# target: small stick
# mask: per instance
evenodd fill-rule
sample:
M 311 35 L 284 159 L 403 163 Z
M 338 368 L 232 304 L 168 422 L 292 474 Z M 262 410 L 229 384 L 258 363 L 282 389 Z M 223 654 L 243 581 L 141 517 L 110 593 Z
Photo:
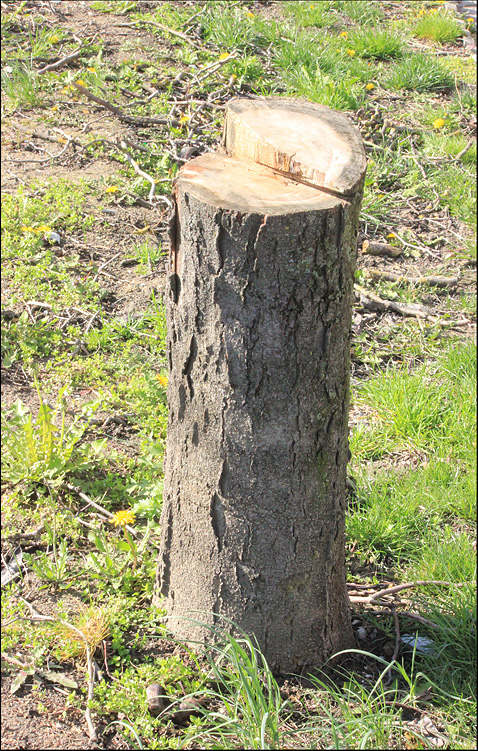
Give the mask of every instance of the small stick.
M 368 269 L 367 273 L 375 278 L 393 282 L 405 282 L 411 284 L 425 284 L 442 288 L 458 285 L 460 277 L 443 277 L 439 276 L 435 277 L 432 276 L 428 277 L 418 276 L 420 277 L 408 277 L 390 272 L 385 272 L 373 269 Z
M 361 287 L 360 285 L 354 284 L 354 289 L 360 294 L 360 304 L 371 309 L 382 311 L 392 311 L 404 316 L 421 318 L 435 323 L 439 320 L 433 313 L 431 309 L 419 304 L 415 304 L 411 303 L 407 304 L 397 303 L 393 301 L 383 299 L 371 292 Z
M 470 139 L 464 148 L 455 156 L 453 161 L 457 162 L 458 161 L 467 153 L 473 144 L 474 143 L 474 139 Z
M 153 178 L 141 169 L 139 166 L 132 158 L 126 150 L 127 145 L 123 140 L 121 143 L 123 153 L 127 160 L 133 168 L 135 172 L 148 181 L 151 185 L 150 191 L 147 199 L 151 202 L 153 201 L 156 186 L 154 178 Z
M 366 597 L 354 596 L 350 596 L 350 601 L 356 603 L 367 603 L 371 604 L 377 600 L 380 600 L 383 596 L 395 594 L 408 588 L 423 586 L 462 586 L 462 584 L 445 581 L 435 580 L 422 580 L 418 581 L 410 582 L 398 585 L 376 592 L 371 595 Z
M 114 514 L 101 506 L 86 495 L 82 492 L 80 488 L 69 483 L 65 483 L 66 487 L 70 490 L 77 493 L 82 500 L 89 505 L 93 506 L 95 508 L 103 514 L 109 519 L 113 518 Z M 125 524 L 125 528 L 132 534 L 136 537 L 138 533 L 131 527 Z
M 428 627 L 435 629 L 439 629 L 439 626 L 435 623 L 416 613 L 409 611 L 400 611 L 399 615 L 416 621 Z M 381 610 L 377 611 L 373 611 L 373 615 L 388 614 L 389 610 Z
M 55 70 L 79 58 L 83 49 L 80 47 L 69 55 L 57 61 L 46 66 L 38 71 L 38 75 L 42 75 L 50 71 Z
M 27 533 L 21 533 L 23 532 L 13 534 L 8 536 L 3 539 L 6 542 L 13 540 L 20 540 L 18 539 L 29 540 L 34 539 L 45 530 L 44 522 L 42 521 L 39 526 L 32 531 Z
M 100 313 L 98 309 L 90 318 L 90 319 L 87 324 L 84 331 L 84 335 L 85 333 L 86 335 L 91 328 L 93 323 Z
M 402 255 L 402 249 L 393 246 L 387 243 L 373 242 L 366 239 L 363 239 L 361 243 L 361 249 L 363 254 L 378 256 L 384 256 L 392 258 L 395 258 Z
M 192 40 L 187 34 L 172 29 L 160 23 L 150 20 L 142 19 L 142 22 L 152 25 L 174 36 L 176 36 L 182 39 L 191 45 L 196 47 L 200 46 L 197 41 Z
M 173 127 L 181 127 L 179 121 L 173 120 L 168 120 L 167 118 L 147 117 L 135 117 L 125 114 L 121 108 L 113 105 L 109 102 L 100 98 L 93 94 L 87 89 L 75 81 L 71 84 L 88 98 L 104 107 L 117 116 L 122 121 L 131 124 L 144 125 L 144 126 L 156 124 L 165 125 L 169 125 Z
M 392 665 L 396 660 L 398 656 L 400 649 L 401 640 L 400 627 L 399 621 L 395 607 L 391 606 L 390 609 L 394 620 L 395 632 L 396 638 L 394 651 L 391 660 L 389 669 L 387 673 L 386 685 L 390 684 L 392 679 Z

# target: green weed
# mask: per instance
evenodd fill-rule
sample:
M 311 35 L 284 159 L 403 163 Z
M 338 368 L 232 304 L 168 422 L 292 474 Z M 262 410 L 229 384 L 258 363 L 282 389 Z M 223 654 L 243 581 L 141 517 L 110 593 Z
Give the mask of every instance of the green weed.
M 438 60 L 421 53 L 404 55 L 403 59 L 393 65 L 383 79 L 383 85 L 393 90 L 405 90 L 417 92 L 440 91 L 449 91 L 453 86 L 455 77 Z
M 476 181 L 474 173 L 457 166 L 449 166 L 444 169 L 437 169 L 431 179 L 435 178 L 440 187 L 440 197 L 442 205 L 448 205 L 452 214 L 473 227 L 475 223 L 476 213 Z
M 295 0 L 291 1 L 287 0 L 281 3 L 285 13 L 293 20 L 295 24 L 302 28 L 311 27 L 322 28 L 328 25 L 333 19 L 329 11 L 330 3 L 318 2 L 309 2 L 306 0 Z
M 361 0 L 359 3 L 354 0 L 345 0 L 342 2 L 334 2 L 330 3 L 331 10 L 337 10 L 339 13 L 344 14 L 351 20 L 360 25 L 372 25 L 381 20 L 384 15 L 382 10 L 378 3 L 370 0 Z
M 40 482 L 56 485 L 62 482 L 66 474 L 89 462 L 92 454 L 101 450 L 104 441 L 92 442 L 81 448 L 77 445 L 88 428 L 88 423 L 98 406 L 98 402 L 91 402 L 83 405 L 80 416 L 69 425 L 66 424 L 66 409 L 65 388 L 60 389 L 56 409 L 43 401 L 37 381 L 35 381 L 39 402 L 39 411 L 36 420 L 19 399 L 10 412 L 2 415 L 2 474 L 5 481 L 14 484 L 24 481 L 29 482 Z
M 41 82 L 38 74 L 24 63 L 18 63 L 8 69 L 4 68 L 1 74 L 1 88 L 7 99 L 13 107 L 22 106 L 27 108 L 31 108 L 41 106 L 45 97 L 45 92 L 41 87 Z
M 372 28 L 365 31 L 357 32 L 350 36 L 348 40 L 348 44 L 357 54 L 366 59 L 381 60 L 387 60 L 397 58 L 401 56 L 403 51 L 403 43 L 398 34 L 392 34 L 389 30 L 377 28 Z
M 414 30 L 414 35 L 419 38 L 437 42 L 440 44 L 447 44 L 456 42 L 462 36 L 463 32 L 462 28 L 459 23 L 455 19 L 445 15 L 433 14 L 435 15 L 424 15 L 417 23 Z
M 337 80 L 335 76 L 324 74 L 319 68 L 314 73 L 310 73 L 303 66 L 296 70 L 289 70 L 284 78 L 284 82 L 288 87 L 288 93 L 306 98 L 311 101 L 323 104 L 337 110 L 353 110 L 358 108 L 358 99 L 354 92 L 353 82 Z

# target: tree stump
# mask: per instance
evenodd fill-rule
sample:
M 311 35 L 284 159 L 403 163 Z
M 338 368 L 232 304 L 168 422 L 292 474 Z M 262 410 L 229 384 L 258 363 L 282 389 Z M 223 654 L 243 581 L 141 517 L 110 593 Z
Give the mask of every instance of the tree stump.
M 175 186 L 176 226 L 171 246 L 170 291 L 167 302 L 169 377 L 168 396 L 169 410 L 161 545 L 157 585 L 166 602 L 169 629 L 184 641 L 211 641 L 212 633 L 198 622 L 230 628 L 223 616 L 254 637 L 273 671 L 287 673 L 325 662 L 334 652 L 354 645 L 345 580 L 344 523 L 346 495 L 350 331 L 358 220 L 366 162 L 360 136 L 343 116 L 321 106 L 298 100 L 272 99 L 230 101 L 225 118 L 224 153 L 206 154 L 183 165 Z

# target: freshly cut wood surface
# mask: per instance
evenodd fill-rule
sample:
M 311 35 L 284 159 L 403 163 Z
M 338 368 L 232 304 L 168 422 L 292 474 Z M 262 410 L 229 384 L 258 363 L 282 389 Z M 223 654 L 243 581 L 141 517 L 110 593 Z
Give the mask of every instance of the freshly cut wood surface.
M 366 170 L 366 159 L 360 135 L 344 116 L 324 106 L 293 98 L 275 98 L 253 99 L 236 98 L 230 101 L 227 106 L 224 129 L 224 145 L 227 153 L 247 162 L 255 162 L 289 175 L 296 180 L 313 186 L 322 187 L 345 196 L 353 194 L 357 190 Z
M 246 163 L 234 157 L 210 153 L 192 160 L 184 165 L 178 174 L 178 184 L 184 190 L 191 193 L 201 200 L 216 207 L 251 214 L 261 214 L 276 215 L 332 208 L 342 203 L 341 199 L 308 186 L 274 173 L 269 169 L 257 164 Z

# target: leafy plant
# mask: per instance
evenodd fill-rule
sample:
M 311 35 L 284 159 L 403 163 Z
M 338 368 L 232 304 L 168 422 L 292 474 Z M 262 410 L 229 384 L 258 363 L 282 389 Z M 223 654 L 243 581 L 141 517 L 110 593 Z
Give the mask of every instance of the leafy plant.
M 104 445 L 104 441 L 91 442 L 87 446 L 80 448 L 78 444 L 88 428 L 88 424 L 100 402 L 90 402 L 83 405 L 79 416 L 67 427 L 66 422 L 67 405 L 65 397 L 66 387 L 60 389 L 56 408 L 52 408 L 42 397 L 36 376 L 35 383 L 39 401 L 39 411 L 36 420 L 22 401 L 18 400 L 8 415 L 2 415 L 2 473 L 4 480 L 14 485 L 22 481 L 35 482 L 42 482 L 54 485 L 60 484 L 67 473 L 89 462 L 92 453 L 98 453 Z
M 58 543 L 54 542 L 52 555 L 42 550 L 36 557 L 30 554 L 24 553 L 25 562 L 29 565 L 34 573 L 42 580 L 51 584 L 62 585 L 66 579 L 68 559 L 68 545 L 65 537 Z

